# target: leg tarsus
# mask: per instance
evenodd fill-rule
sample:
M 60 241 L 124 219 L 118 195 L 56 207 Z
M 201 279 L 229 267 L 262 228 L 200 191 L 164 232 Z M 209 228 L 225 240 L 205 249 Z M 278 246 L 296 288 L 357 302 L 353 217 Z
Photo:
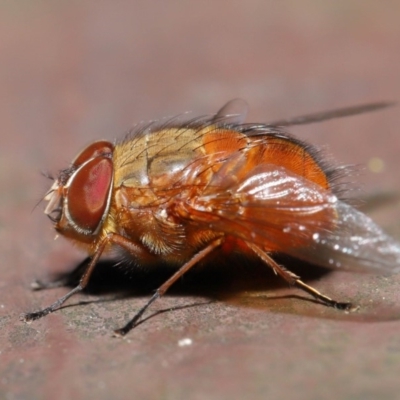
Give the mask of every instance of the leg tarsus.
M 334 309 L 335 308 L 339 310 L 348 311 L 352 311 L 357 309 L 359 307 L 354 307 L 352 303 L 350 302 L 336 302 L 336 305 L 334 305 Z
M 300 280 L 300 277 L 276 263 L 265 251 L 256 245 L 255 245 L 247 241 L 247 245 L 276 273 L 284 279 L 292 286 L 296 286 L 301 289 L 310 294 L 315 298 L 324 303 L 325 305 L 341 310 L 349 311 L 354 309 L 351 303 L 347 302 L 339 302 L 328 297 L 324 295 L 312 287 L 306 284 Z
M 78 286 L 52 304 L 50 306 L 38 311 L 24 314 L 21 315 L 20 319 L 24 322 L 30 322 L 36 320 L 45 316 L 51 313 L 56 310 L 70 297 L 77 292 L 82 290 L 83 289 L 81 285 L 78 285 Z
M 151 304 L 160 297 L 161 297 L 159 291 L 157 290 L 147 303 L 143 306 L 127 324 L 123 327 L 119 329 L 114 330 L 114 336 L 117 337 L 122 337 L 124 336 L 130 331 L 137 326 L 140 321 L 141 318 L 144 313 Z
M 299 279 L 295 280 L 295 285 L 301 289 L 312 295 L 312 296 L 318 300 L 322 301 L 325 305 L 341 310 L 349 311 L 353 308 L 352 304 L 348 302 L 339 302 L 328 297 L 324 295 L 318 291 L 314 288 L 306 284 Z

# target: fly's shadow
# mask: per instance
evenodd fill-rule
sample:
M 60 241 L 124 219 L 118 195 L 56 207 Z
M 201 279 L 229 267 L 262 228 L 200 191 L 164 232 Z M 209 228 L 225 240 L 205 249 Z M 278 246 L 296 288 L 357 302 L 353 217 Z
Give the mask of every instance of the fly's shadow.
M 219 259 L 196 266 L 186 274 L 167 292 L 166 296 L 189 296 L 193 295 L 217 299 L 224 298 L 227 294 L 234 297 L 236 293 L 246 291 L 266 291 L 287 288 L 287 283 L 277 276 L 262 262 L 254 259 L 250 260 L 240 255 Z M 132 297 L 150 295 L 172 275 L 175 270 L 169 266 L 157 265 L 147 268 L 136 267 L 125 261 L 117 262 L 107 259 L 98 262 L 84 293 L 95 295 L 113 294 L 119 297 Z M 51 281 L 44 281 L 36 280 L 32 285 L 33 290 L 40 290 L 58 287 L 76 287 L 91 258 L 87 258 L 70 271 L 56 274 Z M 282 255 L 276 255 L 275 260 L 307 281 L 317 280 L 331 271 Z
M 279 312 L 332 319 L 354 320 L 360 322 L 373 322 L 395 320 L 399 319 L 399 310 L 376 301 L 373 309 L 369 309 L 369 301 L 364 312 L 347 314 L 320 311 L 321 302 L 298 292 L 297 288 L 292 288 L 288 294 L 288 285 L 260 261 L 237 255 L 198 265 L 186 274 L 170 288 L 165 296 L 195 296 L 202 297 L 204 301 L 194 303 L 188 297 L 188 303 L 175 309 L 201 306 L 215 301 L 240 306 Z M 116 262 L 112 260 L 103 260 L 98 263 L 89 283 L 83 292 L 89 295 L 104 296 L 104 298 L 91 299 L 80 301 L 79 304 L 101 303 L 119 299 L 150 296 L 172 275 L 175 270 L 162 265 L 158 265 L 148 268 L 133 267 L 129 262 Z M 275 255 L 274 258 L 277 262 L 301 277 L 305 282 L 312 282 L 321 279 L 332 271 L 297 260 L 285 255 Z M 69 272 L 56 275 L 54 280 L 47 282 L 35 281 L 32 287 L 37 290 L 59 287 L 76 287 L 90 259 L 88 257 Z M 160 310 L 134 324 L 136 326 L 157 315 L 174 309 L 169 308 Z M 131 320 L 125 328 L 132 329 Z M 315 305 L 310 308 L 310 302 Z M 77 306 L 72 304 L 65 307 Z

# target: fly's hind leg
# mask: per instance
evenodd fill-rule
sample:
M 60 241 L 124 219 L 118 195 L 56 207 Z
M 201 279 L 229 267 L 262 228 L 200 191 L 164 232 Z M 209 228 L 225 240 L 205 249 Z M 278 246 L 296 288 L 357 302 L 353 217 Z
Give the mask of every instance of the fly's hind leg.
M 314 288 L 306 284 L 299 279 L 296 279 L 295 284 L 298 287 L 310 294 L 317 299 L 320 300 L 327 305 L 337 309 L 342 310 L 348 311 L 352 309 L 353 307 L 352 303 L 348 302 L 339 302 L 328 297 L 324 295 L 318 291 Z
M 293 273 L 287 270 L 274 261 L 268 254 L 259 247 L 251 243 L 247 242 L 247 244 L 268 266 L 272 268 L 274 272 L 280 276 L 285 280 L 292 286 L 296 286 L 301 289 L 310 294 L 318 300 L 331 307 L 342 310 L 349 310 L 352 308 L 352 304 L 348 302 L 339 302 L 328 297 L 321 293 L 317 290 L 301 281 L 300 277 Z

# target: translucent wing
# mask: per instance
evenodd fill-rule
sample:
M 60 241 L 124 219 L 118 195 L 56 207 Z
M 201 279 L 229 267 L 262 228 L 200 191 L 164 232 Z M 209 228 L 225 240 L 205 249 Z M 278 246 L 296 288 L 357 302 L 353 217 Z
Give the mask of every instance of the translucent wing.
M 213 119 L 213 122 L 218 122 L 223 120 L 223 121 L 231 123 L 240 124 L 244 123 L 248 112 L 248 106 L 247 102 L 242 99 L 234 99 L 225 104 L 216 114 Z
M 312 182 L 276 165 L 264 164 L 256 167 L 245 177 L 238 182 L 233 174 L 227 175 L 223 167 L 219 170 L 206 190 L 199 196 L 191 201 L 189 213 L 193 222 L 204 224 L 210 228 L 258 245 L 266 251 L 281 252 L 308 262 L 330 268 L 340 268 L 361 271 L 400 272 L 400 244 L 383 232 L 369 217 L 347 204 L 338 200 L 334 195 Z M 236 160 L 235 164 L 240 164 L 240 160 Z
M 346 107 L 325 111 L 283 119 L 268 122 L 267 125 L 272 126 L 288 126 L 309 124 L 326 121 L 332 119 L 358 115 L 364 113 L 376 111 L 393 106 L 397 103 L 388 101 L 384 101 L 382 102 L 378 102 Z M 238 98 L 239 99 L 234 99 L 225 104 L 216 114 L 213 119 L 214 122 L 225 121 L 232 123 L 239 124 L 244 123 L 248 112 L 248 103 L 242 99 Z
M 308 124 L 313 123 L 320 122 L 332 119 L 345 117 L 357 115 L 363 113 L 375 111 L 388 107 L 392 106 L 396 104 L 395 102 L 378 102 L 376 103 L 372 103 L 355 106 L 353 106 L 326 111 L 285 119 L 273 121 L 269 122 L 268 125 L 277 126 L 288 126 Z
M 313 253 L 310 255 L 310 249 L 296 249 L 292 255 L 323 266 L 355 270 L 362 270 L 365 268 L 371 271 L 378 270 L 384 270 L 385 272 L 396 273 L 400 271 L 400 244 L 387 234 L 366 215 L 343 202 L 338 201 L 335 207 L 337 213 L 336 228 L 330 231 L 316 232 L 313 236 Z

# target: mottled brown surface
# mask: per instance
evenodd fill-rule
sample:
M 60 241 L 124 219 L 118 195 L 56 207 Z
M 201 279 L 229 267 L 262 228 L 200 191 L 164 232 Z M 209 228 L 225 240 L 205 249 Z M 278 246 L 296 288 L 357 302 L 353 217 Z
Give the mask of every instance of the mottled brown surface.
M 50 223 L 41 212 L 42 204 L 31 212 L 49 185 L 39 170 L 55 171 L 66 166 L 78 150 L 93 139 L 118 137 L 135 122 L 193 110 L 197 114 L 215 112 L 227 99 L 242 97 L 250 103 L 249 121 L 264 121 L 369 101 L 400 99 L 400 26 L 398 22 L 400 7 L 396 2 L 356 1 L 218 1 L 214 2 L 54 1 L 3 0 L 0 4 L 0 119 L 1 123 L 0 170 L 1 187 L 0 206 L 0 399 L 13 399 L 227 399 L 394 399 L 399 397 L 400 349 L 400 278 L 340 273 L 313 277 L 318 288 L 341 299 L 352 299 L 362 306 L 358 313 L 344 314 L 286 294 L 302 294 L 270 281 L 277 282 L 263 269 L 245 270 L 232 277 L 230 271 L 215 278 L 204 273 L 186 278 L 170 295 L 155 304 L 151 311 L 177 309 L 157 315 L 143 323 L 124 340 L 111 338 L 112 329 L 122 325 L 146 300 L 157 279 L 142 273 L 132 273 L 130 279 L 100 271 L 90 293 L 74 297 L 64 309 L 29 325 L 19 322 L 19 314 L 46 305 L 65 292 L 65 288 L 33 293 L 28 288 L 32 279 L 72 269 L 84 256 L 63 239 L 54 242 Z M 374 166 L 374 157 L 383 161 L 384 171 L 375 174 L 367 168 L 356 180 L 364 183 L 365 210 L 388 231 L 400 239 L 399 177 L 400 177 L 399 107 L 381 112 L 293 129 L 300 137 L 328 147 L 340 162 Z M 118 283 L 105 292 L 105 281 L 112 278 Z M 190 346 L 178 345 L 184 337 L 193 340 Z M 247 275 L 246 284 L 239 283 L 242 275 Z

